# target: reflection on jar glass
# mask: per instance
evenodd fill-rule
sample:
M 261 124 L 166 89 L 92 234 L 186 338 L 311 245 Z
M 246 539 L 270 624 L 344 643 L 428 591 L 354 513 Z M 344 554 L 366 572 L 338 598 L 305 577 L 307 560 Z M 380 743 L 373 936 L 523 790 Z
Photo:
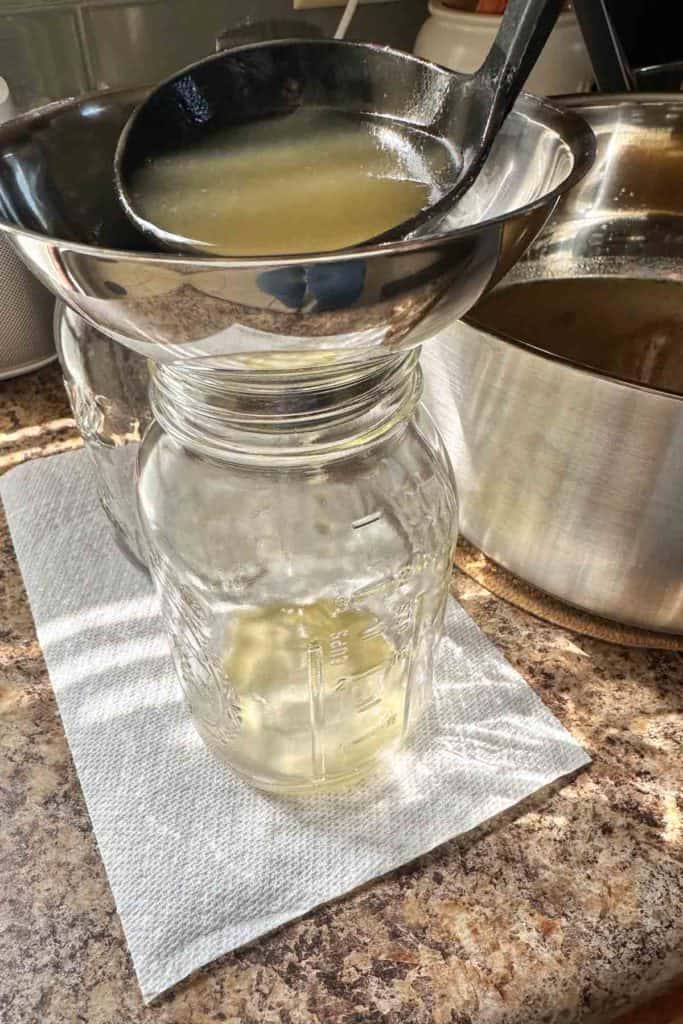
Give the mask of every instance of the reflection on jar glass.
M 144 540 L 138 519 L 135 486 L 135 467 L 141 437 L 152 418 L 149 402 L 149 365 L 146 359 L 114 341 L 88 324 L 73 311 L 58 303 L 55 315 L 55 340 L 67 392 L 77 427 L 94 465 L 100 501 L 125 550 L 145 565 Z
M 139 496 L 141 518 L 147 537 L 148 561 L 159 592 L 173 656 L 195 726 L 208 747 L 252 783 L 275 791 L 302 792 L 333 786 L 357 779 L 403 742 L 429 697 L 434 649 L 441 630 L 456 535 L 456 500 L 450 465 L 432 421 L 418 404 L 422 381 L 415 352 L 351 370 L 251 372 L 234 360 L 213 368 L 195 363 L 157 368 L 151 394 L 156 421 L 143 442 L 140 459 Z

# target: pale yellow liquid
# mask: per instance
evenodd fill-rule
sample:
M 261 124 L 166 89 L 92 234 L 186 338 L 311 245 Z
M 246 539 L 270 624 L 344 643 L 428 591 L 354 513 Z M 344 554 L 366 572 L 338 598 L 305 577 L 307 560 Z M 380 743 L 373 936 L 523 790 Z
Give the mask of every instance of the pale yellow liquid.
M 137 171 L 130 188 L 136 208 L 150 223 L 176 235 L 212 245 L 217 253 L 237 256 L 276 255 L 330 251 L 360 244 L 407 220 L 438 196 L 429 174 L 453 160 L 445 147 L 434 139 L 390 121 L 368 118 L 352 118 L 331 112 L 307 111 L 224 130 L 194 148 L 158 157 Z
M 226 684 L 240 728 L 216 752 L 253 781 L 267 788 L 292 791 L 336 785 L 353 779 L 374 761 L 377 755 L 401 742 L 406 712 L 407 659 L 399 658 L 372 615 L 358 611 L 338 611 L 329 600 L 306 605 L 276 605 L 239 614 L 228 637 L 224 662 Z M 203 738 L 216 750 L 216 736 Z M 203 736 L 201 720 L 196 725 Z

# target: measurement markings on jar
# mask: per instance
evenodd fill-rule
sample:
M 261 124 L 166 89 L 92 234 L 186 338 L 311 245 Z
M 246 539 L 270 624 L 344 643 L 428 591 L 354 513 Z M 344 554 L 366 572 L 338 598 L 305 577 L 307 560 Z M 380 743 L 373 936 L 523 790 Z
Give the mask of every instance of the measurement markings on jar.
M 329 661 L 331 665 L 336 665 L 345 663 L 349 656 L 349 647 L 348 643 L 349 631 L 346 629 L 334 632 L 329 634 L 329 642 L 330 654 Z
M 365 526 L 373 524 L 382 518 L 382 510 L 378 510 L 354 521 L 352 524 L 353 529 L 359 529 Z
M 379 637 L 383 637 L 384 635 L 381 622 L 377 620 L 360 633 L 360 640 L 370 640 Z

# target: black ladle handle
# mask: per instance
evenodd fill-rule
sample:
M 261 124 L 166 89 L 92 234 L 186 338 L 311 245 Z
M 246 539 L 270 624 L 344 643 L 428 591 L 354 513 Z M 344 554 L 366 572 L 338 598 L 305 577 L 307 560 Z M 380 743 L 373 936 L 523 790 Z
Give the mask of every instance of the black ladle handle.
M 574 0 L 574 9 L 589 55 L 599 90 L 607 92 L 634 91 L 637 87 L 634 73 L 620 40 L 605 0 Z
M 443 118 L 438 126 L 438 133 L 451 141 L 463 158 L 458 180 L 437 202 L 421 211 L 411 219 L 370 240 L 382 243 L 398 240 L 409 235 L 426 234 L 435 227 L 476 180 L 495 138 L 538 58 L 559 16 L 565 0 L 509 0 L 491 49 L 482 65 L 474 75 L 462 76 L 447 101 Z
M 484 62 L 474 76 L 489 90 L 491 104 L 484 136 L 486 142 L 496 135 L 539 57 L 564 5 L 564 0 L 509 0 L 492 46 Z

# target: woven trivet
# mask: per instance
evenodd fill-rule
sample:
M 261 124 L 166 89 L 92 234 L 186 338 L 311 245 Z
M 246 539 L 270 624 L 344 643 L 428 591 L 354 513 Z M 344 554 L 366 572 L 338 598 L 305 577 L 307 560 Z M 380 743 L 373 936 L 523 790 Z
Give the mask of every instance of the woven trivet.
M 456 549 L 455 564 L 463 572 L 492 593 L 525 611 L 553 624 L 596 639 L 619 645 L 675 651 L 683 651 L 683 636 L 650 631 L 613 622 L 572 607 L 523 581 L 491 560 L 476 547 L 461 538 Z

